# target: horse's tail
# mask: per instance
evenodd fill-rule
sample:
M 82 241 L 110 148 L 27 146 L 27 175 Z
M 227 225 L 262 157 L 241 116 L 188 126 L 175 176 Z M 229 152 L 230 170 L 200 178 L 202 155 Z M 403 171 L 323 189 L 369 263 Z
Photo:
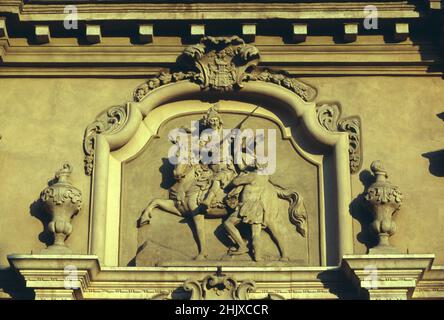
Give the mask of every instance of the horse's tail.
M 307 222 L 306 224 L 307 214 L 303 199 L 298 193 L 282 187 L 274 183 L 270 179 L 270 183 L 275 187 L 278 197 L 285 200 L 289 201 L 290 205 L 288 211 L 290 220 L 296 227 L 297 232 L 301 234 L 304 238 L 306 235 Z

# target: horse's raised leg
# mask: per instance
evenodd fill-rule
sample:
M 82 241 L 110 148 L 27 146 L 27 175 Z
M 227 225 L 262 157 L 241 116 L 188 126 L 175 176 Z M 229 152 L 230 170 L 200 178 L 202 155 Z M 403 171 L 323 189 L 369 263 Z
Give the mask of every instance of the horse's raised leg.
M 167 199 L 153 199 L 149 204 L 143 211 L 141 216 L 139 219 L 139 226 L 142 226 L 149 223 L 152 217 L 152 210 L 156 208 L 159 208 L 164 211 L 180 216 L 182 216 L 182 213 L 175 207 L 175 203 L 173 200 Z
M 281 254 L 281 259 L 279 260 L 285 261 L 289 261 L 289 258 L 287 254 L 283 240 L 282 232 L 280 231 L 279 226 L 275 225 L 275 222 L 272 222 L 268 224 L 268 228 L 274 239 L 277 246 Z
M 206 248 L 205 227 L 204 215 L 198 213 L 193 216 L 193 219 L 196 230 L 197 236 L 198 251 L 198 255 L 195 258 L 195 260 L 202 260 L 206 258 L 207 257 Z

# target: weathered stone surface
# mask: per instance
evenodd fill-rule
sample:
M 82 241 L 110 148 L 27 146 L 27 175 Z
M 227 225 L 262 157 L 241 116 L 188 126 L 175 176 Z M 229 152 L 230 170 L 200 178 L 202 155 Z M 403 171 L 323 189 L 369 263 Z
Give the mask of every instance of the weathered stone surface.
M 175 119 L 164 125 L 158 134 L 160 138 L 150 140 L 148 145 L 140 156 L 124 165 L 124 193 L 122 214 L 130 217 L 123 224 L 128 231 L 133 227 L 131 221 L 139 218 L 136 214 L 141 212 L 154 199 L 168 199 L 167 189 L 173 185 L 173 166 L 167 162 L 168 149 L 172 147 L 167 138 L 167 133 L 173 128 L 190 125 L 191 121 L 201 118 L 201 114 L 197 114 Z M 190 261 L 198 252 L 198 246 L 193 236 L 194 224 L 187 214 L 182 217 L 177 217 L 159 209 L 153 209 L 151 216 L 150 223 L 144 225 L 139 229 L 138 248 L 143 248 L 137 255 L 136 262 L 138 266 L 167 263 L 169 261 Z M 278 140 L 277 148 L 278 164 L 277 170 L 272 179 L 293 190 L 297 190 L 302 194 L 308 193 L 304 198 L 307 208 L 311 228 L 307 232 L 306 236 L 312 247 L 317 245 L 318 232 L 315 227 L 318 222 L 316 193 L 307 191 L 316 188 L 316 169 L 299 155 L 289 141 Z M 297 264 L 318 263 L 320 258 L 314 251 L 309 254 L 307 240 L 297 234 L 295 226 L 291 223 L 288 211 L 289 203 L 284 199 L 278 199 L 277 203 L 279 207 L 278 225 L 284 236 L 284 244 L 288 249 L 289 259 Z M 205 219 L 204 231 L 208 248 L 207 252 L 209 261 L 218 261 L 229 264 L 234 261 L 253 261 L 253 252 L 233 256 L 227 255 L 227 249 L 235 244 L 228 238 L 221 218 Z M 264 262 L 271 261 L 279 261 L 280 253 L 270 235 L 264 230 L 261 241 L 263 248 Z M 269 128 L 280 132 L 281 128 L 271 121 L 252 114 L 244 124 L 242 128 Z M 232 128 L 250 114 L 248 113 L 221 113 L 226 128 Z M 251 244 L 251 230 L 248 224 L 241 227 L 242 235 Z M 285 174 L 293 167 L 300 168 L 297 180 Z M 128 246 L 132 241 L 121 247 L 128 256 L 122 261 L 129 261 L 134 253 L 128 250 Z M 125 232 L 125 239 L 129 240 L 134 236 L 129 232 Z M 146 194 L 138 192 L 139 189 L 146 190 Z M 149 168 L 145 167 L 147 162 L 152 164 Z M 231 106 L 235 106 L 237 102 L 230 102 Z M 292 154 L 288 154 L 288 150 L 293 150 Z M 154 185 L 152 181 L 160 181 Z M 172 230 L 166 234 L 164 230 Z M 157 157 L 162 153 L 164 157 Z
M 298 299 L 303 298 L 444 299 L 444 259 L 442 234 L 443 146 L 442 100 L 443 95 L 441 30 L 422 27 L 442 25 L 439 1 L 430 1 L 423 6 L 408 2 L 378 2 L 378 28 L 370 30 L 362 20 L 369 17 L 362 5 L 350 2 L 236 2 L 211 4 L 207 1 L 185 5 L 174 2 L 112 3 L 105 1 L 80 6 L 79 28 L 67 29 L 63 1 L 12 1 L 0 2 L 0 117 L 1 199 L 0 240 L 0 298 L 73 299 L 123 298 L 128 299 Z M 174 168 L 166 158 L 172 145 L 167 133 L 200 118 L 205 127 L 225 128 L 276 129 L 277 168 L 275 174 L 259 178 L 262 164 L 257 159 L 248 169 L 224 167 L 220 162 L 208 170 L 201 164 Z M 64 180 L 72 166 L 65 166 L 54 181 L 48 176 L 66 158 L 76 169 L 85 166 L 85 175 L 78 169 L 71 174 L 73 185 Z M 201 194 L 194 199 L 190 188 L 178 186 L 189 172 L 192 183 L 198 180 Z M 387 180 L 385 169 L 372 159 L 381 159 L 388 168 L 393 186 Z M 82 214 L 71 220 L 82 203 Z M 368 232 L 371 223 L 378 239 Z M 373 215 L 362 204 L 370 202 Z M 400 189 L 403 197 L 401 214 L 397 214 L 401 202 Z M 35 254 L 10 255 L 15 252 Z

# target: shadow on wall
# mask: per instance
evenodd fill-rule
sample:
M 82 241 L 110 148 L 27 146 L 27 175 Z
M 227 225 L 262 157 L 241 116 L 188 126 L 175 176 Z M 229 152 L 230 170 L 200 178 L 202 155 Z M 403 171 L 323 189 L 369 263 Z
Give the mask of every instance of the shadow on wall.
M 35 201 L 29 206 L 31 216 L 32 216 L 38 219 L 42 224 L 42 232 L 38 235 L 38 239 L 43 243 L 44 243 L 46 247 L 52 244 L 52 236 L 48 229 L 48 225 L 51 220 L 50 216 L 47 214 L 43 207 L 43 202 L 39 199 Z
M 365 295 L 363 291 L 354 287 L 352 281 L 349 280 L 342 270 L 338 269 L 333 269 L 331 270 L 327 270 L 319 273 L 317 277 L 322 283 L 324 287 L 328 289 L 330 293 L 334 294 L 336 296 L 340 299 L 347 300 L 356 300 L 365 299 Z
M 51 217 L 46 211 L 43 206 L 43 202 L 40 198 L 40 193 L 36 200 L 31 204 L 29 208 L 31 216 L 37 218 L 42 224 L 42 232 L 38 235 L 38 239 L 47 247 L 53 243 L 53 237 L 52 233 L 48 229 L 48 225 L 51 221 Z M 57 182 L 57 178 L 54 178 L 48 181 L 47 185 L 50 186 Z
M 27 288 L 24 278 L 20 275 L 14 270 L 10 268 L 6 268 L 4 269 L 0 269 L 0 288 L 6 293 L 11 296 L 12 299 L 21 300 L 35 300 L 35 293 L 31 288 Z
M 429 172 L 433 175 L 437 177 L 444 177 L 444 149 L 440 150 L 439 150 L 422 154 L 423 157 L 428 159 L 429 161 Z
M 440 149 L 442 150 L 433 151 L 421 154 L 423 155 L 421 156 L 429 160 L 429 172 L 433 175 L 437 177 L 444 177 L 444 149 Z M 437 114 L 437 117 L 444 121 L 444 112 Z
M 128 268 L 129 267 L 135 267 L 136 265 L 136 259 L 138 254 L 146 247 L 147 243 L 146 240 L 144 243 L 137 248 L 135 256 L 127 263 Z
M 174 184 L 176 181 L 174 177 L 174 167 L 170 162 L 168 158 L 164 157 L 162 159 L 162 165 L 163 166 L 159 167 L 159 171 L 162 175 L 162 181 L 160 185 L 160 187 L 166 190 L 170 189 Z
M 376 235 L 372 233 L 370 229 L 370 225 L 373 220 L 373 217 L 369 207 L 366 205 L 366 201 L 364 197 L 365 194 L 370 185 L 376 180 L 369 170 L 364 170 L 359 173 L 359 178 L 364 187 L 364 191 L 355 198 L 351 203 L 349 208 L 352 216 L 355 219 L 359 222 L 361 226 L 361 230 L 357 235 L 357 240 L 363 244 L 367 247 L 367 251 L 378 244 L 378 240 Z

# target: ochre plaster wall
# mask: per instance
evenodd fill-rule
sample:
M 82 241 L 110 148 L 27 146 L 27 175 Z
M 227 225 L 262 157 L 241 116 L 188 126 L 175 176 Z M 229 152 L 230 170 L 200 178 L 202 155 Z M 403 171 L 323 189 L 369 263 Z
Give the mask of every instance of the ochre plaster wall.
M 90 177 L 84 174 L 83 165 L 83 137 L 85 128 L 93 121 L 98 113 L 109 107 L 131 100 L 132 89 L 140 83 L 141 79 L 125 80 L 101 79 L 0 79 L 0 123 L 2 139 L 0 143 L 0 175 L 1 179 L 0 196 L 0 265 L 7 265 L 6 254 L 38 252 L 46 246 L 38 239 L 43 230 L 43 226 L 39 219 L 32 216 L 31 212 L 40 211 L 29 208 L 38 199 L 41 191 L 54 176 L 55 171 L 59 169 L 65 160 L 70 162 L 75 168 L 71 176 L 72 183 L 83 191 L 83 209 L 73 220 L 73 232 L 66 244 L 76 253 L 87 253 L 89 218 L 89 209 Z
M 83 136 L 86 126 L 94 120 L 97 114 L 108 107 L 132 100 L 132 90 L 144 80 L 138 79 L 1 79 L 0 80 L 0 135 L 0 178 L 0 265 L 7 265 L 6 254 L 38 252 L 45 245 L 38 239 L 44 228 L 39 219 L 33 216 L 39 211 L 33 204 L 39 197 L 40 192 L 66 159 L 74 166 L 72 182 L 83 191 L 83 210 L 73 220 L 74 231 L 67 243 L 75 253 L 86 253 L 88 239 L 90 178 L 83 173 Z M 440 152 L 434 154 L 432 161 L 434 166 L 430 169 L 430 161 L 425 154 L 444 149 L 444 123 L 437 115 L 444 111 L 444 80 L 438 77 L 345 77 L 301 78 L 318 89 L 317 101 L 340 101 L 344 116 L 357 115 L 361 116 L 364 154 L 363 170 L 368 170 L 371 162 L 379 158 L 384 162 L 391 181 L 399 186 L 405 197 L 400 213 L 396 217 L 398 230 L 391 240 L 402 252 L 419 253 L 436 253 L 436 264 L 444 264 L 444 240 L 441 236 L 444 223 L 444 213 L 440 205 L 444 188 L 444 172 L 440 172 Z M 352 176 L 353 199 L 361 193 L 368 178 L 365 173 Z M 361 225 L 356 219 L 354 223 L 355 241 L 355 253 L 365 253 L 366 247 L 360 241 L 362 234 Z M 353 205 L 353 214 L 359 216 L 368 214 L 360 205 Z
M 372 160 L 382 160 L 389 174 L 389 180 L 400 188 L 404 195 L 404 200 L 400 211 L 394 216 L 398 226 L 398 231 L 390 240 L 404 253 L 436 253 L 435 264 L 444 264 L 444 240 L 442 236 L 444 225 L 444 211 L 442 205 L 442 198 L 444 190 L 444 161 L 444 122 L 438 116 L 444 109 L 443 101 L 444 95 L 444 80 L 437 77 L 338 77 L 336 78 L 317 78 L 303 79 L 318 88 L 318 100 L 337 100 L 342 104 L 343 116 L 360 115 L 362 122 L 364 157 L 362 170 L 369 170 Z M 352 183 L 353 199 L 365 190 L 361 180 L 366 180 L 365 174 L 352 175 Z M 365 253 L 365 246 L 355 237 L 355 253 Z M 361 234 L 361 224 L 354 218 L 354 234 Z M 427 153 L 438 151 L 433 157 L 431 169 Z M 368 214 L 357 206 L 361 214 Z

